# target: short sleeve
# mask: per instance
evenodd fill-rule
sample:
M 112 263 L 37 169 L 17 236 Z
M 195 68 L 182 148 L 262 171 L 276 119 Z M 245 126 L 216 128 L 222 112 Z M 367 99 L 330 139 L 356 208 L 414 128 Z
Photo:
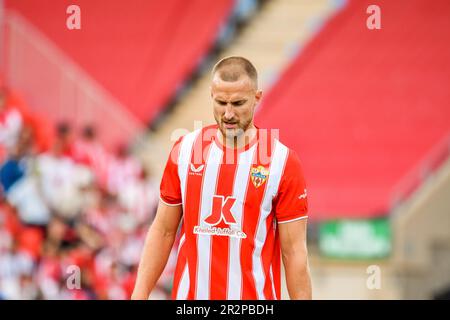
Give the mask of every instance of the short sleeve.
M 275 215 L 278 223 L 285 223 L 305 218 L 307 218 L 308 206 L 307 191 L 303 172 L 300 161 L 297 155 L 293 150 L 289 150 L 288 156 L 277 194 L 274 200 Z
M 182 201 L 180 182 L 178 171 L 178 161 L 179 151 L 181 143 L 181 137 L 174 144 L 168 158 L 163 175 L 160 186 L 160 197 L 163 202 L 168 205 L 180 205 Z

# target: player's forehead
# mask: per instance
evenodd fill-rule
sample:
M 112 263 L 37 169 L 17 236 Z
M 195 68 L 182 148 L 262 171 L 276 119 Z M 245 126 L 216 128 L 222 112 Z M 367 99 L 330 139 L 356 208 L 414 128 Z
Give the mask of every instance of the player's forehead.
M 211 91 L 214 99 L 230 100 L 243 99 L 247 98 L 251 95 L 254 94 L 255 90 L 252 81 L 247 77 L 242 77 L 236 81 L 226 81 L 222 80 L 218 77 L 214 77 L 211 84 Z

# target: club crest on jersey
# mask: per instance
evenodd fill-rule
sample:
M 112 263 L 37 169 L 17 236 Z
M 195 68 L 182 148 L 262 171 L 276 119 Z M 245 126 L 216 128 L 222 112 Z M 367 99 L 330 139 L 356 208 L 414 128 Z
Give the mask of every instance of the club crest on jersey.
M 267 179 L 270 171 L 263 166 L 259 166 L 257 167 L 252 167 L 251 170 L 251 178 L 252 182 L 256 188 L 260 187 Z

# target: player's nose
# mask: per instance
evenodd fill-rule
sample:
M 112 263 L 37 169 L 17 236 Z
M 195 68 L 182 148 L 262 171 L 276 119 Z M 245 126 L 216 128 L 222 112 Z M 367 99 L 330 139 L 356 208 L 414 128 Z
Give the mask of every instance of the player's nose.
M 225 111 L 224 118 L 227 119 L 232 119 L 234 116 L 234 111 L 233 106 L 230 105 L 232 104 L 227 104 Z

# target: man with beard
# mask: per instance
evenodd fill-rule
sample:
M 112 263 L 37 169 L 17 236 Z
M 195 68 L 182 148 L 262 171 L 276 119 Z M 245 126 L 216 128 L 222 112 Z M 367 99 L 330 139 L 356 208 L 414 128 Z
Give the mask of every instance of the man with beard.
M 147 299 L 165 266 L 181 220 L 181 235 L 172 293 L 173 299 L 281 299 L 281 260 L 284 264 L 287 287 L 291 299 L 311 299 L 311 287 L 306 244 L 307 198 L 305 183 L 298 155 L 279 141 L 275 131 L 257 128 L 253 121 L 255 108 L 262 95 L 257 84 L 257 71 L 249 60 L 234 56 L 223 59 L 216 64 L 212 72 L 211 96 L 216 125 L 208 126 L 185 135 L 174 144 L 163 175 L 160 188 L 160 201 L 156 217 L 148 233 L 141 260 L 132 299 Z

